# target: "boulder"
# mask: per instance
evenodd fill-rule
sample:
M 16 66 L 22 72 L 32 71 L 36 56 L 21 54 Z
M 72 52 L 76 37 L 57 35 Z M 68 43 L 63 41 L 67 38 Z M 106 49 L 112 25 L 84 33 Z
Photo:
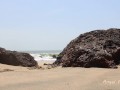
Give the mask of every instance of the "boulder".
M 87 68 L 92 67 L 109 68 L 117 68 L 117 64 L 118 66 L 120 63 L 120 29 L 112 28 L 111 29 L 105 30 L 96 30 L 82 34 L 70 42 L 58 56 L 57 60 L 53 63 L 54 65 L 58 66 L 60 65 L 64 67 L 85 67 Z
M 37 63 L 31 55 L 27 53 L 25 53 L 14 51 L 10 51 L 3 48 L 0 48 L 0 63 L 5 64 L 17 66 L 31 67 L 39 65 Z

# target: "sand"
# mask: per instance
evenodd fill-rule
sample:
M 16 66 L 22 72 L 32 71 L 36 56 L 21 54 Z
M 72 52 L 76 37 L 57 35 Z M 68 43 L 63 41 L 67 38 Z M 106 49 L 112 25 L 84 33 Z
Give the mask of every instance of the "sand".
M 8 65 L 0 64 L 0 90 L 120 90 L 120 67 L 117 69 L 113 69 L 95 68 L 79 68 L 81 67 L 73 68 L 63 68 L 59 67 L 51 69 L 32 69 L 24 67 L 16 66 L 12 66 Z M 47 66 L 43 66 L 44 61 L 39 62 L 40 66 L 41 64 L 44 68 Z M 47 63 L 51 63 L 50 60 L 49 62 L 45 62 Z

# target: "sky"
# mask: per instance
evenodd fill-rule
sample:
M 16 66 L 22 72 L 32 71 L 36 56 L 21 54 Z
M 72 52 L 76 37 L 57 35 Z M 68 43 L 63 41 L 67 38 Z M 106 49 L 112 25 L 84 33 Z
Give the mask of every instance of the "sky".
M 61 50 L 73 39 L 83 33 L 98 29 L 119 28 L 120 28 L 120 0 L 0 0 L 0 47 L 2 47 L 11 50 Z

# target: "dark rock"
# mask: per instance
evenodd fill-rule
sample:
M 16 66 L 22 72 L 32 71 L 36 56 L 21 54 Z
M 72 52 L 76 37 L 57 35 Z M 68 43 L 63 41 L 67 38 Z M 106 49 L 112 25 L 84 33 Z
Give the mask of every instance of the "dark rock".
M 93 31 L 83 34 L 82 34 L 78 37 L 70 42 L 64 50 L 59 54 L 57 60 L 52 64 L 59 66 L 57 65 L 62 65 L 64 67 L 87 67 L 85 68 L 93 67 L 110 68 L 117 68 L 116 64 L 117 65 L 120 64 L 120 29 L 116 29 L 110 28 L 112 29 L 104 30 L 97 30 Z
M 10 51 L 3 48 L 0 48 L 0 63 L 5 64 L 17 66 L 21 66 L 28 67 L 38 66 L 38 64 L 37 63 L 31 55 L 27 53 L 23 53 L 15 51 Z
M 58 56 L 54 54 L 54 55 L 51 56 L 56 59 L 57 57 Z

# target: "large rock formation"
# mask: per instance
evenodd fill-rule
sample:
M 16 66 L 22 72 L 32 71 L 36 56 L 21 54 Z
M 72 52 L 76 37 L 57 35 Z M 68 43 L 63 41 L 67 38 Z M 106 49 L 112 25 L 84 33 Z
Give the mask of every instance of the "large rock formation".
M 85 33 L 86 34 L 82 34 L 78 37 L 70 42 L 64 50 L 60 53 L 58 58 L 57 59 L 53 64 L 56 65 L 62 65 L 64 67 L 87 67 L 85 68 L 92 67 L 110 68 L 114 68 L 118 67 L 116 65 L 120 64 L 120 29 L 116 29 L 110 28 L 112 29 L 104 30 L 97 30 Z
M 21 66 L 28 67 L 37 66 L 38 64 L 37 63 L 32 56 L 27 53 L 23 53 L 14 51 L 10 51 L 3 48 L 0 48 L 0 63 L 5 64 L 17 66 Z

